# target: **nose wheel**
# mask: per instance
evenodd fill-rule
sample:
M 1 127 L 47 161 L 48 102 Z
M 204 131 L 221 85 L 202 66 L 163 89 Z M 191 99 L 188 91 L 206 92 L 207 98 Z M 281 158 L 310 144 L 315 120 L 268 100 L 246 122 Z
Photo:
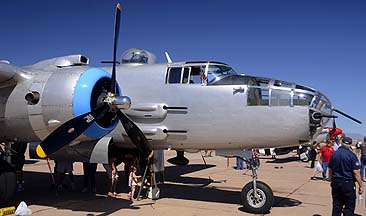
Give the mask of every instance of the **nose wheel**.
M 241 192 L 241 202 L 244 208 L 249 212 L 257 214 L 263 214 L 268 213 L 271 208 L 273 204 L 273 199 L 274 199 L 272 190 L 271 189 L 266 183 L 259 181 L 255 181 L 256 185 L 254 190 L 254 182 L 250 182 L 246 184 L 243 188 Z M 256 193 L 253 192 L 256 191 Z
M 241 203 L 246 211 L 257 214 L 264 214 L 268 213 L 271 208 L 273 204 L 274 198 L 272 190 L 267 184 L 261 181 L 257 181 L 257 170 L 260 166 L 258 155 L 253 150 L 251 157 L 249 161 L 247 161 L 251 171 L 252 171 L 252 182 L 247 183 L 243 188 L 241 192 Z

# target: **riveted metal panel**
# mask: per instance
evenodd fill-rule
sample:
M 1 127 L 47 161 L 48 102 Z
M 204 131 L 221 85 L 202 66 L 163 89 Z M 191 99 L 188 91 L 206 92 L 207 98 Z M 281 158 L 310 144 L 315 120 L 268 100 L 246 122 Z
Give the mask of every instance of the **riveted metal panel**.
M 38 140 L 38 138 L 34 133 L 31 126 L 28 118 L 27 103 L 25 99 L 25 92 L 27 92 L 32 82 L 28 81 L 19 82 L 13 90 L 9 96 L 6 104 L 5 117 L 4 121 L 5 127 L 1 129 L 4 130 L 4 138 L 9 139 L 20 141 Z
M 27 109 L 29 117 L 29 121 L 34 132 L 38 137 L 40 139 L 44 139 L 49 133 L 46 122 L 44 120 L 42 111 L 42 104 L 44 88 L 47 81 L 52 74 L 51 72 L 42 72 L 37 74 L 37 75 L 33 81 L 29 89 L 25 94 L 32 92 L 38 92 L 40 95 L 40 100 L 35 104 L 31 104 L 27 103 Z
M 74 91 L 75 86 L 81 74 L 81 72 L 85 70 L 84 66 L 84 70 L 72 69 L 74 70 L 66 69 L 60 69 L 60 71 L 54 72 L 47 82 L 44 89 L 42 101 L 42 106 L 44 121 L 47 122 L 50 120 L 57 120 L 63 123 L 69 120 L 74 117 L 72 107 L 72 102 Z

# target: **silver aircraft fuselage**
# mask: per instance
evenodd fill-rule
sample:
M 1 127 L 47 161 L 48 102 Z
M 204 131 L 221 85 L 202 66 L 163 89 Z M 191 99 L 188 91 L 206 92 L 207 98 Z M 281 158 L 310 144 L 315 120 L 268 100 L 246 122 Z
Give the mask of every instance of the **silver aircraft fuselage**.
M 213 75 L 209 81 L 201 83 L 194 69 L 205 67 L 209 69 L 227 65 L 215 62 L 182 62 L 179 63 L 132 66 L 119 66 L 117 72 L 117 76 L 123 95 L 129 96 L 132 101 L 131 109 L 125 111 L 138 125 L 152 142 L 155 148 L 192 149 L 224 149 L 261 148 L 300 145 L 314 138 L 323 128 L 329 119 L 318 120 L 318 125 L 313 126 L 312 113 L 317 112 L 329 114 L 331 105 L 328 99 L 318 91 L 307 87 L 276 80 L 240 75 L 225 75 L 219 76 Z M 118 135 L 124 129 L 119 125 L 112 133 L 115 143 L 126 143 L 125 136 Z M 177 71 L 181 70 L 181 81 L 172 79 L 173 83 L 169 82 L 170 71 L 173 67 Z M 225 81 L 226 76 L 231 76 L 231 80 Z M 176 109 L 164 109 L 164 107 L 172 107 Z M 210 79 L 210 71 L 206 71 Z M 189 81 L 184 81 L 185 77 Z M 192 82 L 192 77 L 196 80 Z
M 222 62 L 183 62 L 156 64 L 123 64 L 117 67 L 117 78 L 120 94 L 130 97 L 132 104 L 131 108 L 123 111 L 140 127 L 155 149 L 171 149 L 194 151 L 202 149 L 243 149 L 291 146 L 309 142 L 319 134 L 328 122 L 330 118 L 315 118 L 313 113 L 331 114 L 331 105 L 327 97 L 314 89 L 293 83 L 271 79 L 237 74 L 231 67 Z M 1 78 L 5 80 L 11 75 L 14 82 L 5 81 L 1 82 L 0 125 L 2 129 L 0 133 L 1 141 L 32 142 L 43 140 L 58 126 L 74 117 L 90 111 L 98 100 L 95 96 L 101 94 L 97 90 L 107 82 L 112 68 L 89 68 L 87 58 L 78 54 L 43 61 L 33 65 L 19 68 L 15 66 L 4 64 L 0 65 Z M 103 127 L 95 126 L 98 130 L 92 130 L 80 136 L 72 145 L 90 141 L 96 141 L 103 137 L 111 137 L 117 146 L 128 148 L 134 147 L 120 123 L 116 122 Z

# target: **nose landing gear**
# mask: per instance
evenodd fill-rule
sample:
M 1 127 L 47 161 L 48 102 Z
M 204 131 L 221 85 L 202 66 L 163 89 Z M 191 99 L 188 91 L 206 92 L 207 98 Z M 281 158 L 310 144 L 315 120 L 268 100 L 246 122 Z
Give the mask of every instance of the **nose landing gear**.
M 249 212 L 257 214 L 263 214 L 268 213 L 271 208 L 273 204 L 273 199 L 274 199 L 272 190 L 271 189 L 267 184 L 261 181 L 257 181 L 255 176 L 252 182 L 247 183 L 243 188 L 241 192 L 241 203 L 245 209 Z
M 273 204 L 274 198 L 273 193 L 270 187 L 265 183 L 261 181 L 257 181 L 257 170 L 259 166 L 259 161 L 255 153 L 253 153 L 251 158 L 248 162 L 249 167 L 252 172 L 252 182 L 247 183 L 243 188 L 241 192 L 241 203 L 245 209 L 249 212 L 257 214 L 263 214 L 268 213 L 271 208 Z

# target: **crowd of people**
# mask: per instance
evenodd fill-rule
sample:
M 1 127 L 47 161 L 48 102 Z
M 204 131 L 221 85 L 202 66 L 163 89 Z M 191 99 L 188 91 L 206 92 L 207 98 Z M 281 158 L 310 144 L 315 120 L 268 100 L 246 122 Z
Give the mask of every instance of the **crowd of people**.
M 356 182 L 358 186 L 358 194 L 362 196 L 364 189 L 362 182 L 365 182 L 364 172 L 366 163 L 366 137 L 364 137 L 364 142 L 352 146 L 352 138 L 346 137 L 344 133 L 335 136 L 331 139 L 329 138 L 322 143 L 313 143 L 309 153 L 311 164 L 311 168 L 316 168 L 314 164 L 317 157 L 319 162 L 321 162 L 322 178 L 325 181 L 330 181 L 332 200 L 333 207 L 332 208 L 332 215 L 337 216 L 342 214 L 346 216 L 349 215 L 354 215 L 356 199 Z
M 130 154 L 125 154 L 122 158 L 111 155 L 107 164 L 102 164 L 105 170 L 108 180 L 108 184 L 107 188 L 108 192 L 106 193 L 108 197 L 119 197 L 120 195 L 117 191 L 117 187 L 119 176 L 117 167 L 122 163 L 124 163 L 125 179 L 125 186 L 129 186 L 130 190 L 128 196 L 131 201 L 134 201 L 136 196 L 136 190 L 137 186 L 140 186 L 141 176 L 137 174 L 140 166 L 138 162 L 139 161 L 136 155 Z M 55 160 L 54 174 L 54 178 L 52 183 L 58 192 L 66 190 L 76 191 L 74 175 L 73 174 L 73 162 L 69 160 Z M 97 191 L 96 176 L 98 164 L 95 163 L 83 162 L 83 187 L 81 192 L 86 193 L 96 193 Z M 66 182 L 66 176 L 68 176 L 68 182 Z

